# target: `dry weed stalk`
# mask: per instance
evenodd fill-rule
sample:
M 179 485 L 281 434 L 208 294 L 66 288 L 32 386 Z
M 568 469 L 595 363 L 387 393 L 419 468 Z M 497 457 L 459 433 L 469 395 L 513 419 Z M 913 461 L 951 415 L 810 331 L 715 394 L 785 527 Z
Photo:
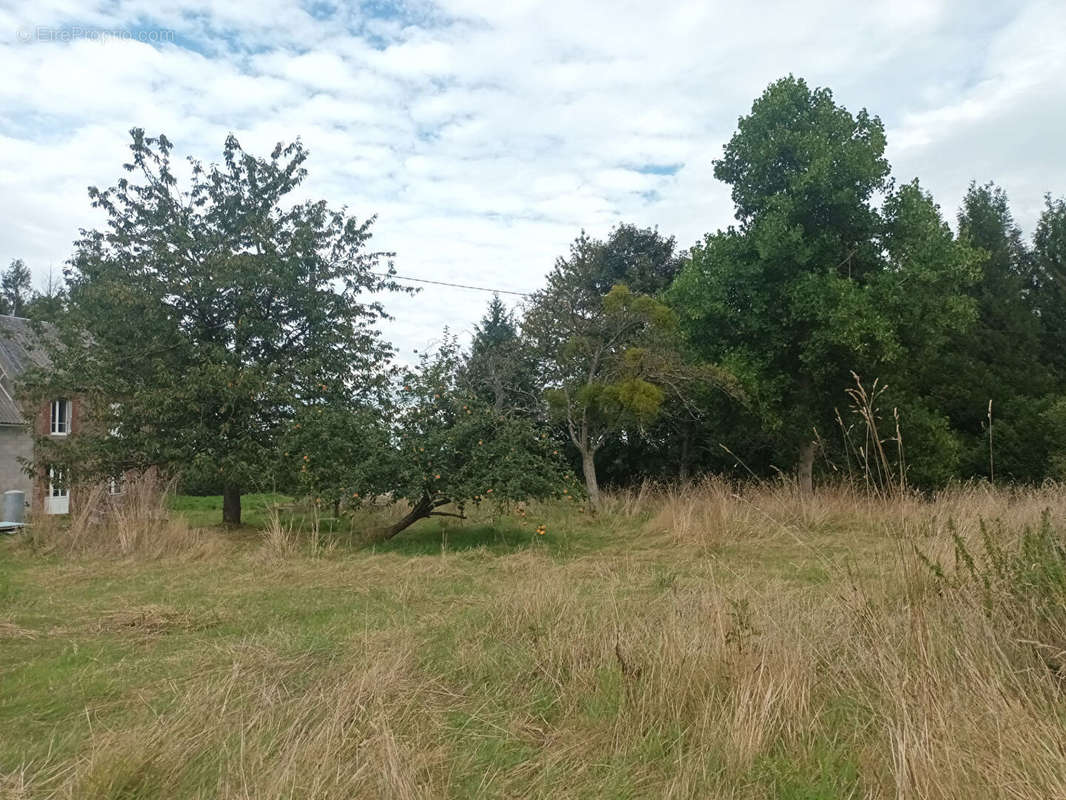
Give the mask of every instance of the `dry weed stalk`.
M 882 438 L 878 425 L 879 415 L 877 403 L 888 387 L 878 385 L 880 381 L 876 378 L 868 392 L 857 373 L 851 372 L 855 385 L 845 390 L 851 401 L 852 412 L 863 422 L 863 444 L 856 446 L 850 442 L 851 427 L 845 427 L 838 411 L 837 416 L 845 441 L 845 452 L 851 451 L 856 453 L 863 472 L 864 482 L 867 490 L 884 496 L 895 493 L 902 495 L 906 492 L 906 468 L 903 456 L 903 442 L 898 409 L 892 409 L 895 423 L 895 436 L 889 439 Z M 892 464 L 884 444 L 895 441 L 897 452 L 897 464 Z

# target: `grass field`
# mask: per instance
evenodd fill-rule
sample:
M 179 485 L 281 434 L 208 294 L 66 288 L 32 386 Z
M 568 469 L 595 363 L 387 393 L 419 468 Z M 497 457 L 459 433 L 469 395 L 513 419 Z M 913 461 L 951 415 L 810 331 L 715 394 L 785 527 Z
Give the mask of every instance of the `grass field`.
M 1066 527 L 1066 491 L 1060 486 L 1021 492 L 972 487 L 928 499 L 875 500 L 837 489 L 804 501 L 785 487 L 734 488 L 713 482 L 681 490 L 617 494 L 594 519 L 571 505 L 531 506 L 525 517 L 504 510 L 469 521 L 425 521 L 387 544 L 368 544 L 359 534 L 366 517 L 309 530 L 298 508 L 275 518 L 266 508 L 284 498 L 249 498 L 246 517 L 258 526 L 235 532 L 204 526 L 218 518 L 210 498 L 174 498 L 169 520 L 146 520 L 143 538 L 100 529 L 68 548 L 59 529 L 0 542 L 0 798 L 434 798 L 438 797 L 649 798 L 1066 798 L 1066 560 L 1060 547 Z

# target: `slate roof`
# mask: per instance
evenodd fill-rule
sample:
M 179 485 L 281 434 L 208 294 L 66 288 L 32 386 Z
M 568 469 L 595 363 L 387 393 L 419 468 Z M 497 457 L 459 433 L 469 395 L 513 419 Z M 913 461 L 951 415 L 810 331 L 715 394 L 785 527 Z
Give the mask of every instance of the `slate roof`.
M 0 315 L 0 367 L 12 382 L 26 369 L 31 366 L 47 366 L 49 362 L 48 356 L 39 342 L 41 334 L 40 328 L 26 318 L 4 315 Z M 16 405 L 4 391 L 0 388 L 0 425 L 22 425 L 24 421 Z
M 0 390 L 0 425 L 22 425 L 22 418 L 16 405 L 7 395 L 3 390 Z

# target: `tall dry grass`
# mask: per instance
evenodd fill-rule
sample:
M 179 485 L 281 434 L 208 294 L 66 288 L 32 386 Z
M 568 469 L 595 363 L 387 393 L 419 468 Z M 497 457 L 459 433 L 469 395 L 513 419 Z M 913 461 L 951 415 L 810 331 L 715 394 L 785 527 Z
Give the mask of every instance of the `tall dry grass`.
M 779 718 L 812 731 L 820 726 L 817 698 L 850 698 L 863 709 L 865 735 L 852 744 L 871 779 L 867 795 L 906 798 L 1004 797 L 1066 797 L 1066 725 L 1060 709 L 1066 697 L 1066 487 L 1050 483 L 1038 488 L 994 488 L 986 484 L 958 485 L 929 498 L 912 493 L 862 492 L 846 485 L 824 490 L 811 498 L 799 497 L 789 485 L 733 485 L 711 480 L 682 489 L 663 489 L 649 504 L 650 525 L 668 531 L 677 542 L 741 542 L 743 537 L 786 534 L 813 547 L 838 546 L 850 532 L 863 535 L 855 551 L 874 546 L 895 556 L 879 562 L 883 571 L 858 580 L 841 564 L 831 565 L 828 582 L 838 589 L 819 607 L 780 607 L 769 597 L 759 604 L 773 615 L 757 640 L 761 646 L 789 654 L 767 674 L 767 651 L 746 680 L 768 679 L 757 695 L 765 705 L 742 707 L 743 689 L 736 696 L 738 719 L 759 731 L 732 729 L 726 751 L 775 733 Z
M 715 544 L 761 536 L 787 534 L 791 531 L 835 531 L 858 530 L 896 537 L 929 539 L 935 546 L 952 545 L 951 529 L 968 538 L 978 533 L 983 522 L 1004 520 L 1017 530 L 1038 524 L 1046 511 L 1056 520 L 1066 519 L 1066 486 L 1050 481 L 1039 487 L 993 486 L 981 481 L 956 485 L 926 496 L 918 492 L 870 493 L 857 484 L 845 482 L 821 487 L 814 495 L 806 496 L 789 481 L 738 481 L 711 475 L 688 483 L 660 484 L 646 482 L 639 487 L 612 493 L 604 502 L 606 513 L 647 519 L 647 530 L 664 532 L 679 543 Z
M 154 469 L 140 474 L 131 473 L 124 478 L 119 493 L 113 495 L 107 482 L 75 487 L 72 492 L 72 513 L 67 517 L 40 515 L 27 528 L 26 543 L 39 552 L 60 554 L 155 558 L 180 555 L 207 556 L 221 548 L 221 540 L 203 530 L 190 527 L 186 520 L 169 512 L 166 500 L 173 490 L 173 483 L 165 480 Z
M 5 776 L 11 797 L 220 797 L 423 798 L 480 796 L 578 798 L 623 794 L 634 797 L 1066 798 L 1066 606 L 1066 579 L 1056 584 L 1055 544 L 1066 542 L 1066 491 L 1058 484 L 1023 490 L 961 485 L 934 497 L 875 495 L 840 486 L 803 499 L 787 484 L 745 485 L 708 479 L 685 487 L 646 487 L 610 497 L 598 523 L 631 531 L 614 548 L 561 560 L 535 549 L 489 559 L 483 555 L 412 558 L 373 556 L 338 565 L 307 559 L 282 528 L 275 532 L 277 553 L 287 556 L 283 580 L 319 581 L 327 569 L 357 571 L 359 587 L 384 591 L 403 610 L 393 627 L 366 632 L 325 662 L 280 653 L 248 642 L 227 642 L 222 665 L 217 658 L 136 723 L 94 727 L 81 759 L 20 765 Z M 1046 593 L 1036 599 L 1025 582 L 1028 538 L 1041 532 L 1049 546 Z M 822 571 L 809 583 L 780 573 L 795 562 L 814 563 Z M 989 542 L 1006 558 L 1001 572 L 985 573 Z M 457 595 L 455 584 L 477 587 Z

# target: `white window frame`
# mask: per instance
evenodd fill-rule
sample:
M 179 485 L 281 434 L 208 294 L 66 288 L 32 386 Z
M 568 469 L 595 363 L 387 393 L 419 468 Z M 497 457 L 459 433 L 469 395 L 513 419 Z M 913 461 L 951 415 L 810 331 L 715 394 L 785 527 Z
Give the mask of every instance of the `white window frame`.
M 109 431 L 109 435 L 114 438 L 119 438 L 121 435 L 121 427 L 119 423 L 119 417 L 121 413 L 122 407 L 121 403 L 115 402 L 109 403 L 109 409 L 113 417 L 114 425 Z
M 118 496 L 124 494 L 124 481 L 122 477 L 112 477 L 108 479 L 108 492 L 110 496 Z
M 8 398 L 13 400 L 13 388 L 9 377 L 6 371 L 0 365 L 0 389 Z
M 63 478 L 62 471 L 51 465 L 48 471 L 49 483 L 48 496 L 53 498 L 64 497 L 69 497 L 69 487 L 62 484 Z
M 50 411 L 50 432 L 52 436 L 67 436 L 70 432 L 72 413 L 72 405 L 69 399 L 58 398 L 52 401 Z

